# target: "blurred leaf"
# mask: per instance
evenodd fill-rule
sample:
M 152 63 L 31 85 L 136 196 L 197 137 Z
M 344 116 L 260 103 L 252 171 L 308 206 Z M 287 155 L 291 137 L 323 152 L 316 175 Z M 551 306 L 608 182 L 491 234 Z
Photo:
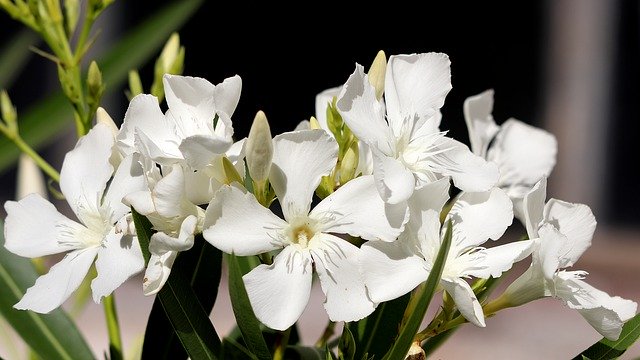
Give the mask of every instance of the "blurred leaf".
M 74 324 L 63 310 L 59 309 L 53 311 L 49 314 L 38 314 L 31 311 L 13 310 L 13 305 L 19 301 L 25 293 L 27 288 L 33 285 L 39 276 L 30 260 L 13 254 L 4 249 L 4 246 L 0 246 L 0 296 L 0 311 L 6 320 L 30 347 L 35 352 L 43 359 L 94 359 L 93 354 Z
M 271 354 L 266 344 L 260 328 L 260 324 L 255 315 L 249 300 L 244 283 L 240 266 L 235 255 L 228 255 L 229 277 L 229 293 L 231 300 L 233 311 L 238 325 L 248 349 L 260 360 L 267 359 L 271 359 Z
M 195 239 L 194 247 L 188 251 L 180 253 L 173 266 L 174 271 L 180 271 L 185 277 L 190 279 L 190 284 L 198 300 L 205 311 L 209 314 L 213 308 L 217 295 L 221 277 L 222 261 L 222 253 L 204 240 L 201 235 Z M 142 352 L 143 358 L 164 359 L 186 359 L 187 355 L 172 327 L 159 298 L 155 299 L 146 328 Z
M 132 30 L 103 56 L 97 57 L 107 89 L 105 95 L 115 91 L 119 91 L 119 87 L 127 80 L 129 70 L 140 67 L 158 52 L 172 32 L 184 24 L 203 2 L 203 0 L 184 0 L 174 2 L 158 11 L 147 20 Z M 19 116 L 20 127 L 22 138 L 33 147 L 37 149 L 50 144 L 58 137 L 58 133 L 68 128 L 73 123 L 72 116 L 72 109 L 63 94 L 60 92 L 41 101 Z M 16 161 L 20 152 L 11 142 L 4 137 L 0 137 L 0 174 Z
M 414 309 L 400 331 L 397 340 L 384 358 L 389 360 L 404 359 L 412 343 L 422 321 L 425 315 L 426 311 L 439 283 L 451 243 L 452 231 L 451 221 L 447 222 L 447 229 L 436 259 L 429 275 L 421 290 L 413 295 L 417 297 L 417 301 Z
M 298 346 L 288 346 L 285 356 L 286 359 L 294 359 L 305 360 L 320 360 L 333 359 L 333 357 L 330 358 L 324 349 L 319 349 L 314 347 Z
M 343 330 L 338 346 L 338 356 L 340 360 L 354 360 L 355 355 L 356 351 L 356 346 L 354 338 L 352 332 L 349 330 L 349 326 L 344 326 Z
M 608 340 L 604 338 L 591 346 L 573 359 L 605 360 L 616 359 L 626 352 L 626 350 L 634 344 L 640 336 L 640 314 L 636 314 L 633 318 L 626 322 L 622 330 L 620 337 L 615 341 Z
M 218 336 L 211 322 L 208 317 L 208 313 L 204 310 L 197 297 L 190 285 L 191 278 L 183 272 L 181 267 L 175 266 L 167 281 L 157 295 L 172 325 L 184 348 L 191 359 L 217 359 L 221 351 L 221 344 Z M 148 250 L 142 252 L 146 262 L 149 258 L 148 248 L 152 231 L 151 225 L 148 221 L 144 222 L 141 218 L 145 218 L 133 210 L 132 214 L 141 248 Z M 176 263 L 180 262 L 181 253 L 177 256 Z
M 30 47 L 38 41 L 38 35 L 29 29 L 24 29 L 17 34 L 11 39 L 7 41 L 5 46 L 0 51 L 0 89 L 6 89 L 10 88 L 16 78 L 21 72 L 31 54 Z
M 356 359 L 360 359 L 366 354 L 373 356 L 378 359 L 382 358 L 387 351 L 389 350 L 399 331 L 404 312 L 409 301 L 410 294 L 406 294 L 399 298 L 379 304 L 375 311 L 366 318 L 361 320 L 353 327 L 356 340 Z

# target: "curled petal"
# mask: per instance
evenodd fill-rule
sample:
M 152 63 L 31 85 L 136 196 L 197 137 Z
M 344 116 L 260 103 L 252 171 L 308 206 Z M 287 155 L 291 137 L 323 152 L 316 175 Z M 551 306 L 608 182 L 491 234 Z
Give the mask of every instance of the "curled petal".
M 479 327 L 486 327 L 482 308 L 473 291 L 467 282 L 459 278 L 455 278 L 453 279 L 444 279 L 440 281 L 443 287 L 451 296 L 461 314 L 470 322 Z
M 596 226 L 596 220 L 591 210 L 587 205 L 570 203 L 554 199 L 550 199 L 545 206 L 544 211 L 544 221 L 553 225 L 566 237 L 566 241 L 560 251 L 561 260 L 560 265 L 561 268 L 572 266 L 590 245 Z

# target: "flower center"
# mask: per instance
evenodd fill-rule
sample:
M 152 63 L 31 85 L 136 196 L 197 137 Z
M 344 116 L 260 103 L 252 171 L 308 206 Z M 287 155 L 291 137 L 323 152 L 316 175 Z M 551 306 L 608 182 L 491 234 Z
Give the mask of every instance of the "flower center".
M 292 236 L 292 242 L 299 245 L 304 248 L 306 248 L 309 242 L 314 235 L 313 231 L 306 223 L 305 225 L 299 226 L 293 229 Z

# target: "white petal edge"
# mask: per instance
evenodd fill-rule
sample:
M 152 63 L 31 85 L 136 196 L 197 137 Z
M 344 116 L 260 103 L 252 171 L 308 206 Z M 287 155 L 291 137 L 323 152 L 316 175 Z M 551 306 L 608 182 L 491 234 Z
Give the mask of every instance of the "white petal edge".
M 92 280 L 91 287 L 94 301 L 99 304 L 104 296 L 105 297 L 109 295 L 131 277 L 144 269 L 144 260 L 140 246 L 137 238 L 129 235 L 125 236 L 121 234 L 117 234 L 112 231 L 105 239 L 99 249 L 95 264 L 98 276 Z
M 492 88 L 479 94 L 469 97 L 464 101 L 463 110 L 464 116 L 468 130 L 471 147 L 473 153 L 481 157 L 485 157 L 489 144 L 500 128 L 495 122 L 492 115 L 494 100 L 494 92 Z
M 589 248 L 596 228 L 596 220 L 591 210 L 587 205 L 570 203 L 551 198 L 544 207 L 544 222 L 552 224 L 568 239 L 560 251 L 560 267 L 564 268 L 574 265 L 587 248 Z
M 453 279 L 442 279 L 441 283 L 443 287 L 452 297 L 458 309 L 463 316 L 473 324 L 480 327 L 484 327 L 486 326 L 484 318 L 484 314 L 481 306 L 469 284 L 465 280 L 458 278 Z
M 405 165 L 395 158 L 387 156 L 373 149 L 373 174 L 376 186 L 380 195 L 384 201 L 390 204 L 398 204 L 409 199 L 413 193 L 416 185 L 416 181 L 414 175 Z

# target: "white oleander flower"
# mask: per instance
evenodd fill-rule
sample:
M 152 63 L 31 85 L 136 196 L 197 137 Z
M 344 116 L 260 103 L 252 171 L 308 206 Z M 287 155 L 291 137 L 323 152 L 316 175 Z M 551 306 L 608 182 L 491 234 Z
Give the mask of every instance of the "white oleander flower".
M 144 269 L 144 261 L 137 239 L 133 235 L 120 232 L 114 225 L 129 214 L 129 208 L 120 201 L 126 194 L 145 188 L 142 172 L 135 155 L 125 157 L 115 172 L 109 161 L 115 141 L 110 129 L 105 124 L 97 124 L 88 134 L 80 139 L 75 148 L 66 155 L 60 175 L 60 189 L 80 222 L 71 220 L 57 211 L 53 205 L 39 195 L 32 194 L 17 202 L 9 201 L 5 204 L 7 215 L 5 226 L 5 248 L 18 255 L 26 257 L 37 257 L 68 252 L 62 260 L 51 268 L 49 272 L 39 278 L 14 307 L 18 309 L 27 309 L 42 313 L 47 313 L 57 308 L 78 288 L 94 261 L 98 275 L 91 283 L 93 298 L 98 303 L 130 277 Z
M 531 253 L 532 241 L 520 241 L 490 248 L 480 247 L 489 239 L 498 240 L 512 222 L 513 216 L 510 199 L 502 190 L 495 188 L 488 192 L 476 193 L 462 193 L 456 200 L 446 218 L 452 222 L 453 229 L 451 246 L 444 267 L 440 284 L 452 297 L 462 315 L 476 326 L 485 326 L 483 311 L 472 289 L 465 279 L 473 277 L 480 278 L 498 277 L 505 271 L 511 268 L 513 263 L 523 259 Z M 364 244 L 361 249 L 361 270 L 371 299 L 375 302 L 387 301 L 404 295 L 426 280 L 436 259 L 445 232 L 441 228 L 439 218 L 443 206 L 448 199 L 449 179 L 444 178 L 428 184 L 416 191 L 409 203 L 412 216 L 407 228 L 397 241 L 390 243 L 371 241 Z
M 199 170 L 207 166 L 218 156 L 224 153 L 231 147 L 233 131 L 231 117 L 238 103 L 241 89 L 241 80 L 239 76 L 232 77 L 215 86 L 205 79 L 172 75 L 165 75 L 163 80 L 169 110 L 163 115 L 157 100 L 154 96 L 141 94 L 132 99 L 126 114 L 118 139 L 119 146 L 125 154 L 144 147 L 144 151 L 157 163 L 170 166 L 175 163 L 185 163 L 194 169 Z
M 207 209 L 203 234 L 205 239 L 222 251 L 242 256 L 254 255 L 282 249 L 271 265 L 260 265 L 243 277 L 251 303 L 258 319 L 271 328 L 283 330 L 294 324 L 306 306 L 310 295 L 313 269 L 318 274 L 326 299 L 324 306 L 332 321 L 354 321 L 369 315 L 375 307 L 368 297 L 358 269 L 359 248 L 334 234 L 347 234 L 368 239 L 392 241 L 399 235 L 408 216 L 406 210 L 386 205 L 379 197 L 371 176 L 363 176 L 350 181 L 320 202 L 314 209 L 310 209 L 313 194 L 321 179 L 336 166 L 338 144 L 324 130 L 301 130 L 276 136 L 273 141 L 274 153 L 269 180 L 273 186 L 284 215 L 284 220 L 259 204 L 253 195 L 235 187 L 225 186 L 216 195 Z
M 439 111 L 451 87 L 449 58 L 445 54 L 428 53 L 420 54 L 391 56 L 387 65 L 384 96 L 385 102 L 377 99 L 375 90 L 364 73 L 362 66 L 358 65 L 344 86 L 337 102 L 337 106 L 345 122 L 357 137 L 369 145 L 373 155 L 373 173 L 379 193 L 386 202 L 393 204 L 401 203 L 410 198 L 415 189 L 446 176 L 451 176 L 456 186 L 465 191 L 487 191 L 495 185 L 499 175 L 496 166 L 475 155 L 463 144 L 445 136 L 446 132 L 439 131 L 441 115 Z
M 568 271 L 563 268 L 572 267 L 585 250 L 590 246 L 596 225 L 595 218 L 587 205 L 569 203 L 551 198 L 545 205 L 546 189 L 546 178 L 542 178 L 524 198 L 524 214 L 529 238 L 536 238 L 532 264 L 528 270 L 510 285 L 501 297 L 510 306 L 518 306 L 536 299 L 549 296 L 557 298 L 564 302 L 569 308 L 577 310 L 594 329 L 608 339 L 613 340 L 618 339 L 624 323 L 635 315 L 637 308 L 637 303 L 617 296 L 612 297 L 582 281 L 588 273 L 584 271 Z
M 514 211 L 516 218 L 522 219 L 522 199 L 526 194 L 541 178 L 549 176 L 555 166 L 557 151 L 557 142 L 555 137 L 547 131 L 531 126 L 512 118 L 507 120 L 501 126 L 497 126 L 492 116 L 494 97 L 494 90 L 487 90 L 480 94 L 467 98 L 464 104 L 464 114 L 468 129 L 472 152 L 496 164 L 500 172 L 500 177 L 497 186 L 505 190 L 514 203 Z

